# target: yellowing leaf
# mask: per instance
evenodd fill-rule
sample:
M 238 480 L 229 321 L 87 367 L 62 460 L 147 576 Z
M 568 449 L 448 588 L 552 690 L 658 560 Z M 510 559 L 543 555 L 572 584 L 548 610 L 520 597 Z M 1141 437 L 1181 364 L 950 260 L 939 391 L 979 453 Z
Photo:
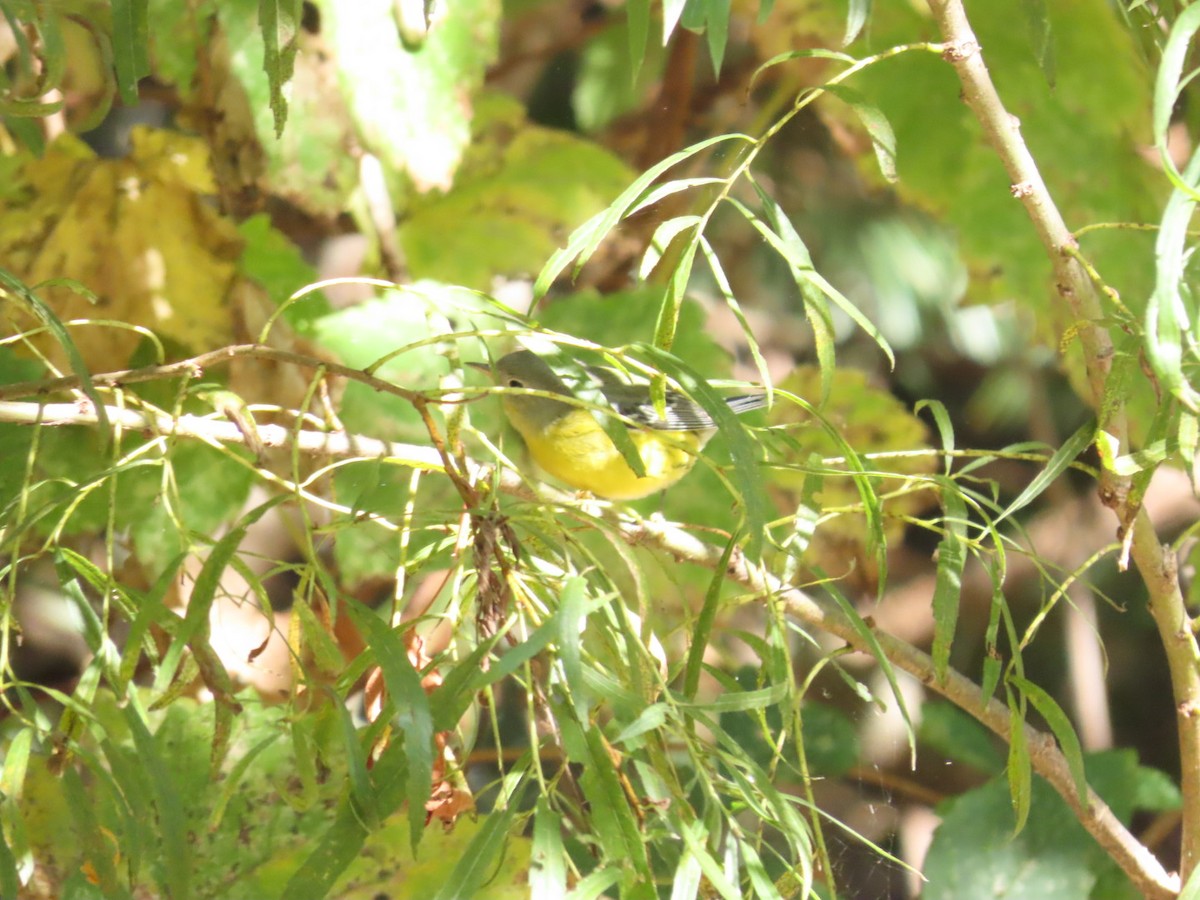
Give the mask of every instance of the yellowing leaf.
M 29 161 L 21 171 L 24 190 L 0 202 L 0 257 L 15 274 L 33 286 L 54 279 L 73 278 L 96 295 L 96 302 L 60 284 L 44 287 L 38 292 L 61 319 L 114 320 L 147 327 L 188 348 L 210 347 L 228 340 L 227 295 L 234 280 L 241 242 L 234 224 L 217 213 L 202 197 L 215 188 L 202 142 L 172 132 L 135 129 L 130 157 L 120 160 L 97 159 L 82 143 L 68 136 L 56 141 L 43 159 Z M 72 328 L 72 335 L 88 366 L 114 368 L 125 364 L 141 338 L 135 331 L 98 324 Z M 19 317 L 8 327 L 32 328 L 33 318 Z M 54 355 L 45 338 L 38 343 Z

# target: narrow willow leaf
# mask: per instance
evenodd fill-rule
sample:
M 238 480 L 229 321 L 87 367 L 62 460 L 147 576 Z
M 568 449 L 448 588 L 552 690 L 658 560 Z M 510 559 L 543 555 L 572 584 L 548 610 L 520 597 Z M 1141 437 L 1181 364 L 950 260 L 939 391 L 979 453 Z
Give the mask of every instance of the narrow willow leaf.
M 415 853 L 425 826 L 425 805 L 431 795 L 434 758 L 433 724 L 428 695 L 421 683 L 421 678 L 409 658 L 407 649 L 397 633 L 373 612 L 357 604 L 347 604 L 346 608 L 366 637 L 383 674 L 385 685 L 397 712 L 398 724 L 404 735 L 404 752 L 407 762 L 406 799 L 408 804 L 411 846 Z
M 644 191 L 671 167 L 714 145 L 732 140 L 751 144 L 754 140 L 744 134 L 730 133 L 707 139 L 668 156 L 643 173 L 606 209 L 595 215 L 576 230 L 569 239 L 567 246 L 553 255 L 540 272 L 534 286 L 534 298 L 542 297 L 557 278 L 572 260 L 576 260 L 575 275 L 579 272 L 610 230 L 627 214 L 629 209 L 642 197 Z
M 21 882 L 16 863 L 14 851 L 20 851 L 20 843 L 14 840 L 11 847 L 9 840 L 0 840 L 0 893 L 4 896 L 18 897 L 21 886 Z
M 678 26 L 688 4 L 688 0 L 663 0 L 663 46 L 665 47 Z
M 1024 715 L 1018 700 L 1010 693 L 1009 698 L 1009 753 L 1006 767 L 1006 771 L 1015 818 L 1014 835 L 1020 833 L 1028 820 L 1031 804 L 1032 782 L 1032 772 L 1030 755 L 1024 727 Z
M 810 254 L 779 204 L 754 182 L 768 220 L 764 222 L 741 203 L 731 198 L 729 200 L 751 223 L 788 264 L 793 278 L 801 292 L 814 289 L 834 303 L 879 346 L 889 360 L 889 365 L 895 367 L 895 354 L 882 334 L 861 311 L 817 272 L 813 266 Z
M 680 311 L 685 298 L 693 267 L 700 236 L 699 228 L 693 228 L 689 237 L 685 229 L 675 240 L 686 240 L 682 253 L 670 277 L 656 324 L 654 339 L 654 345 L 665 350 L 670 350 L 674 344 Z M 655 400 L 657 406 L 663 400 L 659 398 Z
M 937 550 L 937 569 L 932 603 L 935 625 L 932 653 L 936 678 L 940 684 L 945 684 L 949 666 L 949 659 L 959 611 L 963 570 L 966 562 L 966 547 L 964 541 L 967 525 L 967 513 L 965 504 L 957 484 L 943 475 L 938 480 L 944 513 L 943 519 L 944 533 Z
M 567 580 L 562 589 L 560 597 L 560 614 L 556 617 L 559 621 L 558 645 L 567 687 L 577 719 L 583 724 L 588 721 L 591 696 L 583 677 L 582 648 L 582 631 L 587 622 L 588 602 L 585 579 L 579 575 Z
M 122 101 L 129 106 L 136 106 L 138 101 L 138 81 L 151 73 L 147 53 L 148 41 L 148 0 L 112 0 L 112 47 L 114 68 Z
M 1077 430 L 1052 456 L 1043 469 L 992 524 L 997 525 L 1006 518 L 1027 506 L 1045 491 L 1094 440 L 1096 433 L 1095 422 L 1089 422 Z
M 476 645 L 468 655 L 456 661 L 451 669 L 443 674 L 443 679 L 430 696 L 430 706 L 434 716 L 433 720 L 435 731 L 452 730 L 469 705 L 474 702 L 475 695 L 482 686 L 473 686 L 472 682 L 483 672 L 483 661 L 504 635 L 504 631 L 499 631 L 489 639 Z
M 955 448 L 955 437 L 952 423 L 947 408 L 938 400 L 921 400 L 914 406 L 914 413 L 918 414 L 924 409 L 928 409 L 933 416 L 945 457 L 945 475 L 949 475 L 953 465 L 953 455 Z
M 768 872 L 762 860 L 754 846 L 748 841 L 738 838 L 738 847 L 744 860 L 744 867 L 756 897 L 760 900 L 783 900 L 783 896 Z M 802 883 L 796 893 L 790 896 L 805 897 L 810 896 L 811 883 Z M 799 880 L 800 876 L 794 871 L 790 874 Z
M 153 792 L 162 847 L 160 860 L 163 870 L 163 884 L 170 896 L 184 898 L 190 896 L 190 874 L 193 869 L 192 853 L 187 833 L 186 809 L 179 795 L 171 773 L 145 722 L 145 713 L 136 691 L 130 691 L 123 711 L 126 722 L 130 730 L 140 763 Z
M 100 431 L 106 443 L 111 438 L 111 425 L 108 419 L 104 403 L 92 380 L 83 358 L 62 322 L 47 305 L 40 300 L 24 283 L 8 270 L 0 267 L 0 289 L 8 290 L 17 296 L 35 317 L 45 325 L 65 354 L 72 372 L 81 380 L 80 388 L 94 405 Z M 91 294 L 83 289 L 85 295 Z
M 863 505 L 861 512 L 864 517 L 866 527 L 867 549 L 873 552 L 878 570 L 878 578 L 881 591 L 886 584 L 888 568 L 887 549 L 882 503 L 876 479 L 870 475 L 861 456 L 846 440 L 837 428 L 810 403 L 802 397 L 778 388 L 775 393 L 802 409 L 819 423 L 836 446 L 843 459 Z
M 730 0 L 706 0 L 706 29 L 707 43 L 714 70 L 714 77 L 719 78 L 728 40 L 728 34 L 731 6 Z
M 1179 896 L 1179 900 L 1200 900 L 1200 867 L 1196 867 L 1192 871 L 1185 886 Z
M 876 659 L 889 685 L 894 700 L 905 724 L 911 754 L 915 760 L 916 749 L 915 740 L 915 729 L 896 676 L 895 670 L 879 643 L 873 628 L 866 623 L 850 601 L 824 572 L 817 568 L 813 571 L 821 582 L 821 586 L 834 601 L 854 630 L 868 647 L 871 655 Z
M 17 117 L 40 118 L 55 114 L 65 107 L 65 101 L 44 102 L 14 98 L 0 99 L 0 115 Z
M 643 841 L 639 828 L 624 791 L 608 745 L 599 729 L 588 727 L 581 736 L 586 747 L 587 759 L 579 784 L 590 806 L 592 828 L 607 857 L 612 860 L 622 860 L 640 878 L 648 881 L 652 878 L 648 855 L 649 849 Z
M 850 0 L 847 12 L 847 19 L 846 28 L 842 41 L 843 46 L 849 45 L 859 36 L 870 14 L 872 4 L 872 0 Z
M 1181 459 L 1186 467 L 1195 493 L 1196 489 L 1196 475 L 1197 455 L 1200 450 L 1200 418 L 1189 412 L 1185 411 L 1181 413 L 1177 429 L 1177 439 L 1179 444 Z
M 658 265 L 673 240 L 682 232 L 689 228 L 694 228 L 702 222 L 701 217 L 694 215 L 685 215 L 667 219 L 658 225 L 644 253 L 638 269 L 638 278 L 643 281 L 648 279 Z
M 1190 255 L 1188 230 L 1198 195 L 1194 189 L 1200 182 L 1200 148 L 1196 149 L 1166 204 L 1156 239 L 1156 282 L 1145 312 L 1145 348 L 1151 365 L 1164 387 L 1194 413 L 1200 411 L 1200 396 L 1192 387 L 1184 374 L 1183 349 L 1185 333 L 1196 325 L 1190 322 L 1184 299 L 1185 269 Z M 1200 7 L 1189 7 L 1185 14 L 1200 11 Z
M 529 875 L 530 900 L 561 900 L 567 893 L 566 853 L 562 840 L 562 816 L 550 808 L 547 797 L 539 797 L 535 811 Z
M 654 703 L 641 712 L 636 719 L 622 730 L 611 742 L 615 745 L 626 743 L 648 732 L 656 730 L 666 723 L 671 713 L 671 708 L 663 703 Z
M 335 709 L 342 739 L 343 755 L 347 764 L 350 795 L 355 811 L 368 831 L 378 830 L 383 819 L 366 766 L 366 759 L 352 715 L 348 707 L 335 696 L 330 697 Z M 422 799 L 420 807 L 424 825 L 424 803 Z
M 859 119 L 871 140 L 873 149 L 883 178 L 887 183 L 895 183 L 899 180 L 896 165 L 896 142 L 895 133 L 885 115 L 878 107 L 866 100 L 865 96 L 859 92 L 843 85 L 829 85 L 826 90 L 846 103 Z
M 781 52 L 759 65 L 751 77 L 750 83 L 751 87 L 759 76 L 768 69 L 786 62 L 798 59 L 808 59 L 813 58 L 830 59 L 852 65 L 858 62 L 854 57 L 841 52 L 822 49 L 807 49 Z
M 726 183 L 726 179 L 714 177 L 693 177 L 668 181 L 656 186 L 645 195 L 627 214 L 631 216 L 657 203 L 666 197 L 676 194 L 694 187 L 707 186 Z M 687 217 L 695 221 L 700 221 L 698 216 Z
M 727 567 L 736 546 L 736 535 L 731 535 L 719 562 L 714 568 L 700 613 L 690 631 L 690 644 L 685 669 L 683 696 L 689 700 L 694 700 L 698 691 L 704 656 L 708 650 L 709 641 L 716 616 Z
M 367 833 L 350 802 L 346 800 L 341 805 L 333 822 L 288 881 L 279 900 L 309 900 L 314 897 L 326 897 L 347 867 L 361 854 Z M 393 745 L 385 751 L 384 758 L 400 753 L 398 745 Z M 375 770 L 378 777 L 379 766 L 377 762 Z
M 595 870 L 579 881 L 571 892 L 566 895 L 566 900 L 598 900 L 602 897 L 608 896 L 608 891 L 621 880 L 621 871 L 615 863 Z
M 276 137 L 281 136 L 287 119 L 287 103 L 283 93 L 283 86 L 292 78 L 297 50 L 297 39 L 300 28 L 301 0 L 259 0 L 259 24 L 262 34 L 264 49 L 263 69 L 267 73 L 269 89 L 269 102 L 273 115 Z
M 767 394 L 768 403 L 770 402 L 772 390 L 770 374 L 767 365 L 751 327 L 736 298 L 718 256 L 707 239 L 702 235 L 700 239 L 700 246 L 718 287 L 728 306 L 738 322 L 748 349 L 750 353 Z
M 720 714 L 725 713 L 769 708 L 778 705 L 789 697 L 791 687 L 785 682 L 780 682 L 770 687 L 752 690 L 724 692 L 711 700 L 701 703 L 681 702 L 677 704 L 678 708 L 688 711 Z
M 1183 78 L 1183 70 L 1187 60 L 1193 36 L 1200 27 L 1200 6 L 1192 5 L 1180 11 L 1175 20 L 1162 51 L 1156 78 L 1153 103 L 1153 127 L 1156 145 L 1160 154 L 1160 159 L 1168 175 L 1178 188 L 1183 183 L 1173 162 L 1169 148 L 1169 132 L 1173 111 L 1184 86 L 1190 81 L 1191 77 Z M 1191 198 L 1198 199 L 1194 190 Z
M 260 753 L 266 749 L 281 737 L 281 733 L 277 732 L 267 736 L 240 757 L 229 772 L 221 779 L 219 791 L 207 824 L 211 832 L 217 832 L 230 801 L 242 787 L 242 779 Z
M 474 693 L 490 685 L 498 682 L 523 666 L 531 658 L 539 653 L 553 640 L 559 635 L 560 626 L 557 611 L 553 616 L 540 626 L 526 639 L 506 651 L 502 657 L 487 668 L 476 673 L 469 683 L 469 693 Z M 434 697 L 440 696 L 435 692 Z
M 1031 47 L 1035 58 L 1049 86 L 1053 88 L 1056 82 L 1056 68 L 1052 27 L 1047 8 L 1046 0 L 1022 0 Z
M 19 893 L 20 883 L 15 854 L 25 855 L 28 849 L 24 837 L 20 813 L 20 801 L 22 796 L 32 744 L 33 728 L 26 727 L 18 731 L 8 742 L 0 775 L 0 826 L 3 830 L 0 834 L 0 896 L 17 897 Z
M 703 872 L 699 859 L 690 852 L 684 852 L 679 859 L 672 881 L 670 900 L 693 900 L 697 897 L 702 878 Z
M 743 896 L 736 883 L 730 880 L 721 866 L 708 850 L 707 844 L 713 837 L 702 821 L 694 820 L 680 827 L 679 832 L 690 854 L 703 873 L 710 887 L 726 900 L 740 900 Z M 677 896 L 673 891 L 672 900 Z
M 650 20 L 650 0 L 628 0 L 625 6 L 628 36 L 631 76 L 631 83 L 636 84 L 644 61 L 648 39 Z
M 481 890 L 494 870 L 508 840 L 528 782 L 523 778 L 505 802 L 503 808 L 494 810 L 476 833 L 435 896 L 432 900 L 469 900 Z
M 1058 703 L 1041 687 L 1019 676 L 1013 676 L 1008 679 L 1043 717 L 1058 741 L 1071 773 L 1079 801 L 1086 809 L 1087 803 L 1087 784 L 1082 749 L 1079 739 L 1066 714 Z

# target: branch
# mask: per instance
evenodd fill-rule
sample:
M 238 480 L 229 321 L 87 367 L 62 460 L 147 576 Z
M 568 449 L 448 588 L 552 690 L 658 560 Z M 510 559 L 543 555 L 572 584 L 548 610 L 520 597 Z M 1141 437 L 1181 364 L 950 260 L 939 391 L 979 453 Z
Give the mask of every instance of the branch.
M 963 88 L 963 96 L 1010 176 L 1013 195 L 1022 202 L 1054 268 L 1057 293 L 1077 322 L 1094 407 L 1105 416 L 1099 426 L 1127 448 L 1128 430 L 1124 397 L 1108 395 L 1108 381 L 1114 349 L 1108 332 L 1102 324 L 1103 310 L 1093 282 L 1077 257 L 1075 241 L 1047 189 L 1034 160 L 1021 137 L 1018 120 L 1006 111 L 989 74 L 960 0 L 928 0 L 947 45 L 943 56 L 953 64 Z M 1131 495 L 1129 480 L 1105 470 L 1100 479 L 1100 499 L 1118 515 L 1120 535 L 1130 538 L 1130 555 L 1149 592 L 1149 606 L 1167 657 L 1176 704 L 1183 802 L 1181 873 L 1185 881 L 1200 862 L 1200 656 L 1192 621 L 1185 608 L 1172 553 L 1158 541 L 1154 526 L 1136 496 Z
M 1170 898 L 1179 893 L 1178 879 L 1168 874 L 1150 851 L 1136 840 L 1098 795 L 1089 789 L 1082 803 L 1065 759 L 1049 735 L 1025 726 L 1033 768 L 1053 786 L 1075 812 L 1077 818 L 1149 899 Z M 860 652 L 869 654 L 873 651 L 851 621 L 834 605 L 786 584 L 765 569 L 736 553 L 727 565 L 727 576 L 756 594 L 781 602 L 789 614 L 810 627 L 832 633 Z M 432 447 L 394 443 L 338 432 L 295 430 L 276 425 L 259 425 L 258 437 L 266 447 L 282 447 L 293 441 L 305 453 L 345 457 L 383 457 L 429 471 L 444 471 L 442 456 Z M 978 686 L 952 669 L 944 683 L 936 679 L 931 657 L 896 637 L 876 630 L 875 638 L 892 664 L 905 671 L 976 718 L 1007 741 L 1009 734 L 1009 711 L 999 700 L 983 698 Z M 658 520 L 644 520 L 624 514 L 619 507 L 609 507 L 603 515 L 615 524 L 625 541 L 635 546 L 654 546 L 679 560 L 714 569 L 721 564 L 724 550 L 699 540 L 680 527 Z M 246 444 L 246 435 L 233 423 L 197 416 L 172 417 L 166 414 L 113 407 L 105 408 L 112 425 L 162 437 L 181 435 L 213 443 Z M 44 404 L 0 401 L 0 421 L 40 424 L 44 427 L 97 424 L 97 411 L 75 403 Z M 528 499 L 534 496 L 520 475 L 506 469 L 499 478 L 500 490 Z M 570 503 L 577 499 L 573 495 L 542 487 L 539 498 L 551 502 Z M 473 481 L 487 476 L 491 469 L 468 461 L 465 470 Z M 97 384 L 111 384 L 113 375 L 96 377 Z

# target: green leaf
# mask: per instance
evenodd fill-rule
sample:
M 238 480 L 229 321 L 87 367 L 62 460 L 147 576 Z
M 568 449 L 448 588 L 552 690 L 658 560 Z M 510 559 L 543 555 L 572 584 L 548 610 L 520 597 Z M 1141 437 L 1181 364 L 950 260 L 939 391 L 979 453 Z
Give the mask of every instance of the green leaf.
M 591 705 L 591 698 L 583 677 L 582 646 L 582 633 L 587 624 L 588 606 L 587 583 L 583 577 L 577 576 L 568 579 L 563 586 L 560 595 L 560 612 L 554 617 L 559 620 L 560 632 L 558 637 L 559 655 L 562 662 L 567 689 L 571 698 L 575 714 L 581 723 L 588 721 L 588 712 Z
M 915 736 L 910 715 L 892 665 L 879 643 L 872 626 L 868 625 L 849 600 L 824 573 L 818 570 L 816 574 L 821 580 L 821 586 L 833 600 L 879 664 L 891 690 L 892 696 L 905 724 L 911 751 L 914 757 L 916 752 Z
M 914 406 L 914 413 L 919 413 L 924 409 L 929 409 L 935 420 L 942 448 L 946 456 L 945 463 L 945 475 L 949 476 L 953 466 L 953 453 L 955 448 L 954 429 L 948 412 L 944 404 L 936 400 L 921 400 Z
M 843 46 L 849 45 L 859 36 L 869 17 L 872 4 L 872 0 L 850 0 L 848 5 L 846 27 L 842 42 Z
M 651 877 L 647 846 L 642 839 L 637 822 L 630 807 L 607 744 L 600 728 L 588 727 L 581 734 L 577 725 L 564 723 L 564 738 L 569 730 L 574 732 L 572 743 L 581 744 L 586 755 L 584 769 L 578 782 L 590 807 L 590 825 L 595 837 L 607 858 L 614 861 L 619 860 L 627 867 L 626 871 L 648 881 Z
M 487 818 L 466 849 L 459 858 L 454 868 L 432 900 L 469 900 L 481 890 L 494 870 L 508 840 L 527 785 L 526 775 L 509 775 L 519 779 L 501 808 L 494 810 Z
M 139 759 L 150 785 L 154 798 L 162 845 L 163 886 L 174 899 L 187 900 L 191 895 L 191 876 L 193 857 L 188 838 L 185 810 L 168 764 L 163 758 L 146 724 L 146 715 L 136 692 L 131 692 L 124 708 L 124 715 L 135 745 Z
M 1045 720 L 1058 741 L 1072 776 L 1079 801 L 1083 806 L 1087 807 L 1087 782 L 1084 769 L 1083 752 L 1078 738 L 1066 714 L 1058 704 L 1044 689 L 1022 677 L 1014 675 L 1008 679 L 1037 710 Z
M 722 589 L 725 582 L 725 573 L 736 546 L 735 536 L 731 536 L 718 563 L 714 568 L 702 606 L 694 624 L 689 631 L 690 637 L 683 687 L 683 696 L 689 700 L 694 700 L 698 691 L 703 668 L 704 654 L 709 651 L 711 634 L 715 622 Z
M 1010 692 L 1008 697 L 1009 715 L 1009 752 L 1006 769 L 1011 800 L 1015 816 L 1013 835 L 1020 834 L 1028 821 L 1031 808 L 1032 770 L 1028 741 L 1025 732 L 1025 721 L 1023 705 Z
M 112 0 L 112 45 L 114 62 L 121 99 L 127 106 L 136 106 L 138 102 L 138 81 L 150 73 L 147 49 L 148 41 L 148 0 Z
M 689 0 L 663 0 L 663 45 L 666 46 L 683 16 Z
M 1200 867 L 1192 869 L 1192 872 L 1179 896 L 1179 900 L 1200 900 Z
M 567 894 L 566 852 L 562 840 L 562 816 L 550 808 L 545 796 L 538 799 L 534 814 L 533 844 L 530 862 L 529 883 L 531 900 L 559 900 Z
M 1031 503 L 1052 484 L 1056 482 L 1060 476 L 1080 454 L 1092 444 L 1096 435 L 1096 427 L 1094 422 L 1089 422 L 1079 428 L 1052 456 L 1044 468 L 1013 501 L 994 522 L 993 526 L 999 525 L 1003 520 Z
M 898 175 L 896 165 L 896 138 L 893 130 L 884 113 L 875 105 L 867 101 L 864 95 L 860 92 L 842 85 L 829 85 L 826 91 L 846 103 L 856 115 L 870 138 L 883 179 L 888 183 L 898 182 Z
M 730 141 L 753 143 L 751 138 L 742 134 L 723 134 L 694 144 L 663 159 L 644 172 L 618 196 L 608 208 L 595 215 L 576 230 L 569 238 L 567 246 L 556 252 L 541 270 L 534 286 L 535 299 L 544 296 L 556 279 L 573 260 L 576 264 L 574 271 L 576 275 L 612 229 L 642 197 L 644 193 L 667 170 L 711 146 Z
M 958 618 L 963 573 L 967 555 L 964 540 L 968 524 L 966 506 L 957 484 L 947 477 L 939 476 L 937 480 L 941 488 L 940 494 L 945 515 L 942 520 L 944 529 L 936 554 L 937 568 L 934 592 L 932 603 L 935 627 L 932 651 L 935 675 L 939 682 L 945 684 L 949 668 L 949 658 Z
M 1200 394 L 1194 389 L 1184 373 L 1185 341 L 1191 348 L 1194 336 L 1188 333 L 1189 323 L 1194 321 L 1196 309 L 1185 301 L 1186 292 L 1185 269 L 1191 253 L 1188 230 L 1196 204 L 1196 189 L 1200 182 L 1200 147 L 1193 154 L 1165 207 L 1156 240 L 1156 283 L 1145 310 L 1145 339 L 1146 353 L 1156 374 L 1168 391 L 1193 412 L 1200 412 Z
M 258 18 L 265 50 L 263 66 L 268 78 L 270 93 L 270 106 L 274 119 L 276 137 L 282 135 L 287 118 L 287 103 L 283 94 L 283 87 L 293 76 L 301 12 L 301 0 L 259 0 Z
M 1153 101 L 1153 130 L 1161 161 L 1173 183 L 1179 188 L 1185 183 L 1194 185 L 1194 181 L 1182 178 L 1174 165 L 1168 143 L 1168 135 L 1175 107 L 1182 90 L 1191 79 L 1194 73 L 1184 77 L 1183 70 L 1188 58 L 1191 41 L 1200 26 L 1200 7 L 1189 6 L 1181 10 L 1174 21 L 1163 49 L 1156 76 Z M 1190 199 L 1197 199 L 1194 190 Z
M 407 779 L 406 794 L 412 847 L 414 855 L 423 832 L 426 818 L 425 805 L 431 794 L 434 759 L 433 726 L 429 697 L 421 683 L 421 676 L 412 665 L 406 648 L 395 631 L 373 612 L 355 604 L 346 604 L 346 609 L 364 633 L 381 669 L 390 699 L 397 711 L 397 719 L 404 736 L 404 751 L 407 761 Z
M 1054 49 L 1054 35 L 1045 0 L 1022 0 L 1022 5 L 1025 15 L 1028 33 L 1033 54 L 1049 85 L 1053 88 L 1056 78 L 1056 63 Z
M 820 303 L 822 297 L 831 301 L 856 323 L 883 351 L 891 366 L 895 367 L 895 357 L 890 345 L 872 322 L 847 298 L 815 270 L 808 250 L 781 206 L 762 189 L 755 180 L 753 183 L 767 218 L 765 223 L 747 207 L 730 197 L 728 201 L 744 215 L 788 265 L 792 276 L 806 303 Z
M 1082 828 L 1069 809 L 1044 781 L 1038 777 L 1032 786 L 1032 813 L 1024 830 L 1015 832 L 1012 803 L 1002 780 L 996 779 L 951 801 L 942 812 L 942 819 L 925 859 L 922 897 L 926 900 L 960 900 L 984 897 L 1035 898 L 1088 898 L 1104 854 Z
M 647 47 L 650 19 L 650 0 L 628 0 L 625 6 L 628 40 L 629 55 L 631 66 L 631 82 L 637 82 Z
M 39 320 L 46 326 L 67 357 L 71 370 L 81 381 L 80 388 L 93 404 L 98 420 L 98 424 L 105 444 L 111 439 L 111 425 L 108 419 L 103 399 L 97 390 L 81 354 L 61 321 L 50 308 L 36 296 L 32 290 L 7 269 L 0 267 L 0 287 L 12 293 Z M 89 295 L 81 285 L 76 285 L 79 292 Z M 68 280 L 60 279 L 58 283 L 66 284 Z

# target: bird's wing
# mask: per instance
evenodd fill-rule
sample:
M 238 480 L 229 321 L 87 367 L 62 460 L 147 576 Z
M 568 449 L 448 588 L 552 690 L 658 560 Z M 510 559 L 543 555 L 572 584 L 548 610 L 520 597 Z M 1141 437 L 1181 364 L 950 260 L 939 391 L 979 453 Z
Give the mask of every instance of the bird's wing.
M 605 397 L 618 413 L 642 425 L 659 430 L 676 431 L 697 431 L 715 428 L 717 424 L 703 407 L 682 394 L 669 391 L 666 396 L 665 416 L 659 414 L 650 400 L 645 387 L 625 386 L 606 386 L 604 390 Z M 732 411 L 738 414 L 765 406 L 765 395 L 752 394 L 726 398 L 726 403 Z

